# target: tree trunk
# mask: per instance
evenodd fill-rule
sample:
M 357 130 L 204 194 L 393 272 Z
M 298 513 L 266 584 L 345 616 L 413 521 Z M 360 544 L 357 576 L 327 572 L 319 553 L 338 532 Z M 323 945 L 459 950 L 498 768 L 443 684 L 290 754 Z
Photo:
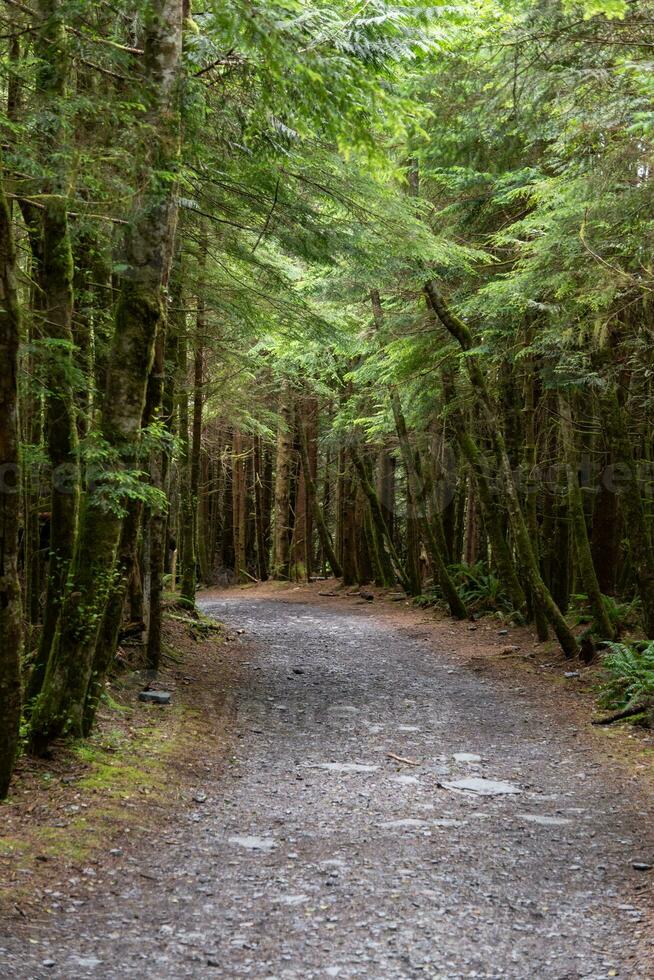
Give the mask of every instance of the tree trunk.
M 606 595 L 615 595 L 617 579 L 616 573 L 620 563 L 621 518 L 617 495 L 609 490 L 605 484 L 606 476 L 612 471 L 610 454 L 600 474 L 599 490 L 595 498 L 593 511 L 591 544 L 593 563 L 596 570 L 601 592 Z
M 293 405 L 289 388 L 285 384 L 280 397 L 275 476 L 273 563 L 272 574 L 275 579 L 288 579 L 290 572 L 290 530 L 291 476 L 293 445 Z
M 383 449 L 379 455 L 377 490 L 385 522 L 392 539 L 395 541 L 395 470 L 396 462 L 395 458 L 389 450 Z
M 303 421 L 300 416 L 298 423 L 299 446 L 303 470 L 313 514 L 324 555 L 330 566 L 333 576 L 341 577 L 342 571 L 341 566 L 336 554 L 333 542 L 323 512 L 318 501 L 317 491 L 310 462 L 307 432 Z
M 234 560 L 234 571 L 238 582 L 244 582 L 248 580 L 246 551 L 247 537 L 247 487 L 246 482 L 247 462 L 247 440 L 238 430 L 234 432 L 233 445 L 232 486 L 233 500 L 232 504 L 233 510 Z
M 190 429 L 188 379 L 188 340 L 183 316 L 178 341 L 178 421 L 179 461 L 178 465 L 180 502 L 178 537 L 178 543 L 180 558 L 180 596 L 182 601 L 191 607 L 195 605 L 196 583 L 196 565 L 194 515 L 192 488 L 192 437 Z
M 142 168 L 126 241 L 126 264 L 117 311 L 100 427 L 110 460 L 109 472 L 98 474 L 96 490 L 83 503 L 73 568 L 43 686 L 32 717 L 32 746 L 38 750 L 63 733 L 79 735 L 83 733 L 83 712 L 92 669 L 96 640 L 114 575 L 114 563 L 122 525 L 122 510 L 116 506 L 116 476 L 127 473 L 137 457 L 141 424 L 156 335 L 163 314 L 162 285 L 167 279 L 176 210 L 174 189 L 169 181 L 161 181 L 161 171 L 171 172 L 177 167 L 180 139 L 177 105 L 182 33 L 182 0 L 152 0 L 146 10 L 146 35 L 143 65 L 148 91 L 143 93 L 148 106 L 147 142 L 138 149 Z
M 542 573 L 542 567 L 540 559 L 538 516 L 538 486 L 533 483 L 532 475 L 536 467 L 536 397 L 533 359 L 530 355 L 526 360 L 525 369 L 524 398 L 524 430 L 523 467 L 525 471 L 525 514 L 533 545 L 534 554 Z M 539 642 L 548 641 L 549 634 L 547 620 L 541 607 L 531 596 L 535 623 Z M 525 341 L 528 345 L 532 343 L 531 325 L 528 325 Z
M 20 582 L 18 572 L 18 527 L 20 515 L 19 429 L 18 416 L 18 352 L 21 330 L 19 309 L 16 291 L 16 261 L 10 212 L 4 189 L 3 177 L 0 171 L 0 363 L 2 367 L 0 371 L 0 799 L 4 799 L 7 794 L 18 748 L 21 711 L 21 661 L 23 641 Z
M 614 639 L 614 629 L 608 617 L 593 562 L 585 518 L 582 492 L 579 484 L 577 452 L 569 401 L 565 394 L 560 393 L 558 400 L 568 491 L 568 499 L 575 550 L 581 585 L 588 599 L 593 616 L 595 628 L 602 639 Z
M 256 534 L 257 573 L 260 581 L 266 581 L 268 577 L 268 549 L 266 535 L 267 517 L 265 499 L 265 477 L 264 458 L 265 450 L 260 436 L 255 436 L 253 447 L 253 479 Z
M 339 451 L 339 468 L 337 490 L 338 529 L 338 548 L 337 555 L 342 574 L 343 585 L 348 586 L 355 585 L 357 580 L 356 557 L 356 527 L 355 522 L 356 488 L 353 476 L 351 461 L 346 450 L 342 447 Z
M 385 552 L 392 566 L 394 575 L 408 594 L 412 593 L 412 584 L 403 566 L 390 536 L 390 532 L 385 524 L 379 500 L 363 460 L 356 447 L 352 445 L 349 449 L 350 455 L 356 471 L 360 485 L 369 503 L 373 524 L 378 540 Z M 380 554 L 381 561 L 384 555 Z
M 41 26 L 37 45 L 40 61 L 36 84 L 43 122 L 42 140 L 48 150 L 44 155 L 44 164 L 48 172 L 44 187 L 45 195 L 41 218 L 42 249 L 40 273 L 42 312 L 42 337 L 53 343 L 46 348 L 48 387 L 45 401 L 46 443 L 51 472 L 50 535 L 45 610 L 38 651 L 28 685 L 27 696 L 29 702 L 39 693 L 54 640 L 65 586 L 73 556 L 76 529 L 80 474 L 77 447 L 77 431 L 75 399 L 71 381 L 73 374 L 73 335 L 72 330 L 74 265 L 67 217 L 66 174 L 61 170 L 62 128 L 59 112 L 66 97 L 67 61 L 66 33 L 58 0 L 40 0 Z
M 161 656 L 161 635 L 164 580 L 168 550 L 168 522 L 169 504 L 167 513 L 163 507 L 155 508 L 150 518 L 150 604 L 148 620 L 146 655 L 146 664 L 149 670 L 158 672 Z M 161 398 L 162 406 L 162 420 L 170 438 L 173 431 L 178 336 L 177 325 L 178 313 L 168 319 L 166 332 L 160 331 L 155 348 L 153 374 L 160 378 L 163 386 Z M 170 441 L 159 451 L 154 452 L 150 467 L 151 485 L 169 500 L 172 447 Z M 173 304 L 176 293 L 173 287 Z

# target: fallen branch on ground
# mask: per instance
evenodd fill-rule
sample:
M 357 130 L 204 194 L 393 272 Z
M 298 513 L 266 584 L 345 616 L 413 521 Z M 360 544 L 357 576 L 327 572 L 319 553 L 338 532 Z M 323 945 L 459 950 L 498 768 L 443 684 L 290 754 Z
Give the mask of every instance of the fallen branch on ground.
M 592 721 L 592 725 L 599 726 L 609 725 L 619 721 L 632 717 L 647 711 L 651 706 L 645 703 L 641 703 L 634 706 L 631 706 L 600 719 L 596 719 Z
M 403 757 L 391 752 L 386 752 L 387 757 L 398 762 L 409 765 L 414 766 L 419 766 L 420 762 L 409 758 Z

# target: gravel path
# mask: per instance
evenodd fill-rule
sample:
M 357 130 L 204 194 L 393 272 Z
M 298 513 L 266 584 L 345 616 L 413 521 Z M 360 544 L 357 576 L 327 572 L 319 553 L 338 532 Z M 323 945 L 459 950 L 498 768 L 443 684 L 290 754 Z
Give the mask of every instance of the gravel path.
M 28 945 L 0 939 L 0 977 L 266 978 L 509 978 L 652 977 L 641 954 L 654 940 L 648 897 L 651 875 L 631 867 L 653 855 L 642 835 L 651 820 L 628 777 L 597 759 L 590 739 L 556 718 L 546 699 L 480 676 L 365 606 L 290 603 L 236 592 L 203 602 L 204 612 L 246 630 L 245 686 L 235 693 L 237 752 L 227 777 L 203 787 L 171 840 L 143 855 L 139 874 L 129 862 L 114 861 L 98 900 L 38 928 Z M 389 757 L 389 753 L 418 762 L 415 766 Z M 452 785 L 467 779 L 473 791 Z

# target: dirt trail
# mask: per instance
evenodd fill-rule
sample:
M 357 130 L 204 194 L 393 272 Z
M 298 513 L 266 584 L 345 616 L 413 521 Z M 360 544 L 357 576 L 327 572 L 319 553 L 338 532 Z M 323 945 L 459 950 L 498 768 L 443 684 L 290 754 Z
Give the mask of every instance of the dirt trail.
M 35 928 L 28 943 L 0 937 L 0 977 L 138 977 L 373 978 L 557 978 L 652 977 L 651 873 L 634 871 L 632 861 L 652 858 L 651 806 L 622 767 L 599 758 L 592 739 L 559 717 L 538 694 L 470 671 L 455 658 L 367 607 L 294 602 L 255 593 L 230 592 L 202 600 L 203 611 L 245 631 L 248 642 L 243 687 L 234 692 L 238 751 L 227 776 L 204 786 L 174 834 L 140 857 L 140 872 L 115 862 L 103 896 Z M 457 780 L 474 779 L 473 787 L 494 788 L 483 780 L 501 781 L 505 794 L 484 796 L 450 787 Z M 389 752 L 419 764 L 399 763 Z

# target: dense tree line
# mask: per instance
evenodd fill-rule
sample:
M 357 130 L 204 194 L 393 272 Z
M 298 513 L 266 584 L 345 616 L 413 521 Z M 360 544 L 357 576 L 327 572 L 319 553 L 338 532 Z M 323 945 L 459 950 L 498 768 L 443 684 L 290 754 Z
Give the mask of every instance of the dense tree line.
M 493 609 L 555 636 L 568 658 L 617 638 L 625 626 L 654 639 L 654 563 L 651 503 L 652 90 L 648 66 L 654 8 L 613 0 L 581 3 L 482 0 L 457 7 L 329 3 L 239 3 L 142 0 L 138 4 L 7 0 L 2 9 L 3 124 L 0 226 L 0 795 L 5 795 L 21 737 L 29 751 L 44 752 L 55 738 L 89 734 L 125 621 L 143 626 L 145 661 L 155 671 L 160 662 L 162 604 L 167 593 L 193 607 L 198 584 L 335 575 L 348 585 L 372 583 L 443 605 L 456 619 Z

